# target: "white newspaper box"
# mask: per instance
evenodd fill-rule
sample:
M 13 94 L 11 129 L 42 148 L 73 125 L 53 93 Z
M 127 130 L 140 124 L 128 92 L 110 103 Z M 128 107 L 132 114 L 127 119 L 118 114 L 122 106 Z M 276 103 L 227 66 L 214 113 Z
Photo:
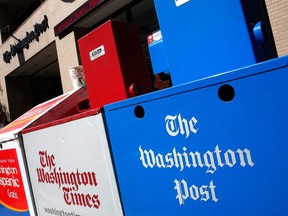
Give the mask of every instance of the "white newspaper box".
M 123 215 L 111 158 L 103 120 L 101 111 L 98 109 L 85 112 L 57 121 L 27 129 L 23 131 L 23 140 L 28 167 L 30 175 L 32 189 L 35 199 L 35 203 L 38 214 L 42 216 L 61 215 L 86 216 L 95 216 L 99 215 L 104 216 L 118 216 Z
M 41 104 L 36 106 L 0 130 L 0 216 L 32 216 L 36 215 L 35 208 L 33 202 L 33 194 L 31 193 L 28 174 L 23 149 L 21 135 L 21 131 L 27 128 L 40 124 L 61 118 L 76 111 L 77 102 L 87 97 L 87 91 L 84 87 L 67 93 Z

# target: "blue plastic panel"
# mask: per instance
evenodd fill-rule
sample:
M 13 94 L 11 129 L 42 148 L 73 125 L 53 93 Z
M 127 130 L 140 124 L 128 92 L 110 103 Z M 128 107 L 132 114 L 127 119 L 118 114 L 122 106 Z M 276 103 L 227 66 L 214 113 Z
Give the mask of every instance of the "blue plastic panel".
M 288 215 L 287 197 L 288 165 L 288 102 L 287 98 L 288 90 L 288 56 L 242 69 L 222 74 L 215 77 L 174 87 L 109 105 L 104 107 L 108 132 L 111 144 L 111 152 L 113 158 L 125 215 L 129 216 L 154 215 L 202 215 L 219 215 L 224 216 L 239 215 Z
M 165 73 L 169 73 L 169 68 L 167 60 L 165 48 L 164 43 L 162 39 L 161 31 L 158 31 L 153 34 L 149 36 L 148 37 L 148 45 L 149 53 L 153 70 L 153 73 L 156 74 L 163 72 Z M 155 37 L 155 41 L 154 39 Z
M 177 85 L 192 81 L 222 72 L 237 69 L 241 67 L 251 65 L 261 61 L 276 57 L 275 47 L 273 37 L 269 27 L 270 25 L 264 1 L 226 0 L 154 0 L 157 15 L 164 42 L 173 85 Z M 253 35 L 253 26 L 261 20 L 265 27 L 266 35 L 264 44 L 259 45 Z

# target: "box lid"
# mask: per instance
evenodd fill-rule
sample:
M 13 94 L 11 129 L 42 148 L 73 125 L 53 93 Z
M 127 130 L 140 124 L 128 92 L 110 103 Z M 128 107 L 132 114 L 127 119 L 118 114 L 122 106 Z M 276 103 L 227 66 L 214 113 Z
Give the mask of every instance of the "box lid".
M 62 118 L 77 113 L 77 105 L 79 101 L 83 100 L 83 98 L 87 98 L 87 89 L 83 87 L 78 89 L 77 89 L 61 95 L 57 97 L 40 104 L 34 107 L 12 122 L 2 129 L 0 131 L 0 142 L 5 142 L 14 139 L 18 137 L 18 132 L 26 128 L 27 128 L 42 124 Z

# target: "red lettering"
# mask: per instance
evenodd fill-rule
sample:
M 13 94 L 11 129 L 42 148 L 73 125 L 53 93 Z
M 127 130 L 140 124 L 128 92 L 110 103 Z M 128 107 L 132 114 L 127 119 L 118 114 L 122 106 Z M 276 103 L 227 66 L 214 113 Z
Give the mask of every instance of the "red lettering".
M 86 4 L 85 7 L 78 11 L 74 12 L 74 19 L 76 20 L 80 18 L 86 13 L 88 13 L 86 12 L 90 9 L 86 7 Z
M 90 0 L 89 3 L 90 8 L 94 8 L 96 6 L 101 3 L 101 0 Z
M 61 23 L 55 27 L 55 34 L 57 35 L 69 26 L 74 21 L 73 17 L 69 17 L 69 18 Z
M 98 195 L 93 195 L 92 199 L 93 205 L 93 207 L 98 209 L 100 206 L 100 200 L 98 199 Z
M 46 167 L 45 158 L 45 152 L 43 151 L 39 151 L 40 161 L 40 163 L 42 167 Z
M 81 206 L 91 208 L 97 208 L 97 210 L 100 206 L 100 200 L 98 199 L 98 195 L 94 194 L 91 198 L 91 195 L 90 194 L 76 193 L 71 191 L 73 191 L 72 188 L 63 187 L 64 196 L 64 200 L 68 205 Z
M 43 168 L 48 167 L 49 167 L 50 171 L 52 168 L 53 167 L 57 164 L 53 161 L 55 160 L 55 156 L 52 154 L 53 155 L 49 155 L 48 156 L 47 151 L 39 151 L 40 161 L 40 163 Z
M 72 203 L 71 199 L 69 195 L 69 193 L 71 189 L 66 187 L 63 187 L 62 189 L 64 193 L 63 195 L 64 197 L 64 201 L 69 205 L 73 204 Z
M 91 202 L 90 204 L 91 198 L 91 197 L 88 193 L 85 198 L 86 204 L 90 209 L 92 206 Z

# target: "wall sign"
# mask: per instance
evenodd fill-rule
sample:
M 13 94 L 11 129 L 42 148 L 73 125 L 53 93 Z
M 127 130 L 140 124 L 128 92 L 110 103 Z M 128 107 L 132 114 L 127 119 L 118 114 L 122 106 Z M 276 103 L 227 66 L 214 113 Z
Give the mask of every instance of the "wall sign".
M 94 9 L 101 5 L 102 3 L 108 1 L 106 0 L 90 0 L 88 1 L 82 5 L 76 10 L 62 21 L 57 25 L 54 28 L 54 32 L 56 37 L 57 36 L 77 21 L 84 17 L 87 13 L 92 11 L 92 9 Z
M 40 23 L 36 23 L 34 26 L 34 30 L 30 31 L 31 32 L 26 32 L 26 36 L 15 44 L 14 45 L 10 45 L 10 51 L 6 51 L 3 55 L 3 59 L 5 63 L 10 63 L 10 61 L 16 54 L 24 52 L 23 51 L 23 49 L 29 49 L 29 44 L 33 42 L 34 40 L 39 41 L 39 36 L 46 31 L 49 27 L 48 23 L 48 19 L 46 15 L 44 15 L 44 18 L 42 22 Z

